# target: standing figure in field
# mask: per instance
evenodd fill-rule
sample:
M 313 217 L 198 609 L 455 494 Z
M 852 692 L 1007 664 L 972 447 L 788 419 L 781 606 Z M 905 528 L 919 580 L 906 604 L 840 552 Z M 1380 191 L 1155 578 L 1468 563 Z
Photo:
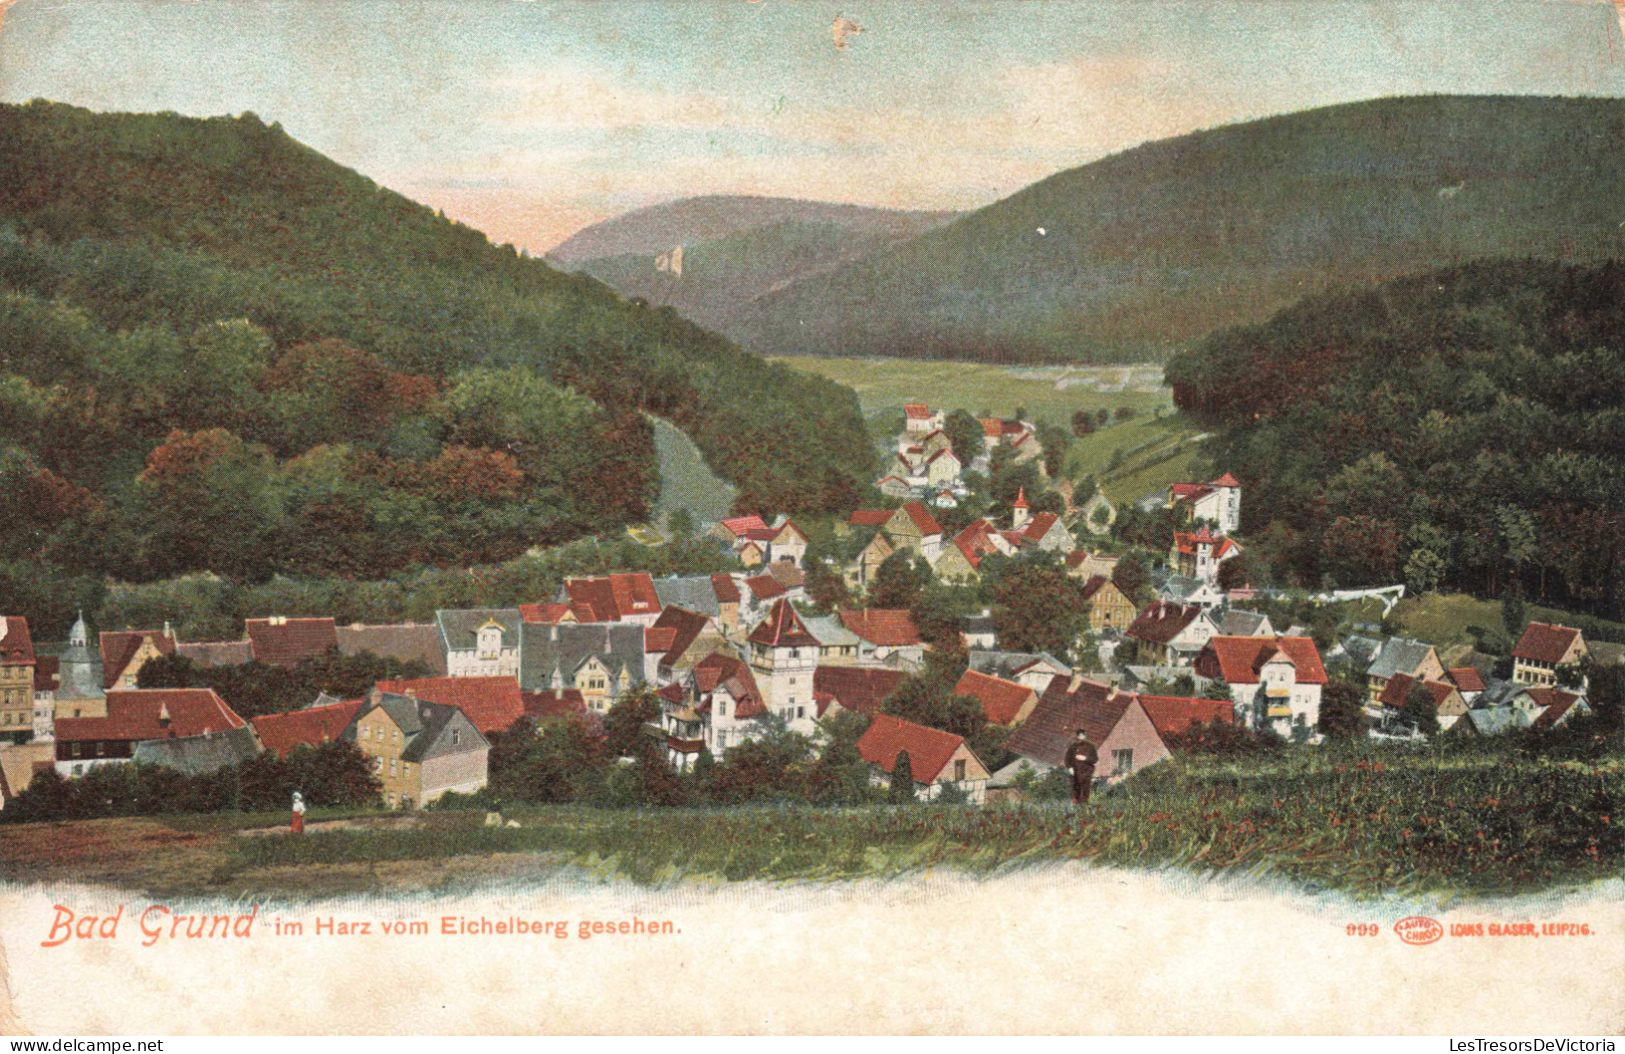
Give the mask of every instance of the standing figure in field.
M 1065 759 L 1065 764 L 1072 776 L 1072 796 L 1075 803 L 1079 805 L 1087 804 L 1089 798 L 1096 765 L 1098 761 L 1098 750 L 1089 739 L 1084 729 L 1078 729 L 1075 741 L 1069 746 Z
M 306 808 L 302 795 L 299 791 L 295 791 L 292 798 L 291 833 L 296 834 L 302 834 L 304 827 L 304 816 Z

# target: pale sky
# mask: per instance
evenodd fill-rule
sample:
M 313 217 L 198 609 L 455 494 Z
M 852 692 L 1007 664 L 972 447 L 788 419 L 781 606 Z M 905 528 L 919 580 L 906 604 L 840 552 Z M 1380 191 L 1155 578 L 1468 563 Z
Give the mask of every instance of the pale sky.
M 345 165 L 485 231 L 494 238 L 541 252 L 588 223 L 652 202 L 705 193 L 754 193 L 916 208 L 974 208 L 1051 174 L 1150 139 L 1317 105 L 1400 93 L 1509 93 L 1625 96 L 1625 1 L 1599 0 L 1239 0 L 1235 2 L 1000 0 L 985 3 L 771 0 L 557 3 L 546 0 L 163 0 L 0 0 L 0 101 L 45 97 L 95 109 L 212 115 L 250 110 Z M 831 30 L 838 13 L 864 29 L 838 51 Z

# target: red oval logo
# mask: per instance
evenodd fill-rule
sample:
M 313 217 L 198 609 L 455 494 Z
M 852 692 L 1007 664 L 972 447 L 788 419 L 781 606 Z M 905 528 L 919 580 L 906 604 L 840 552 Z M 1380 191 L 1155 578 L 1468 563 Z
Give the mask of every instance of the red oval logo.
M 1432 918 L 1423 916 L 1413 916 L 1398 920 L 1394 926 L 1395 933 L 1405 943 L 1413 945 L 1426 945 L 1438 941 L 1444 934 L 1444 927 L 1440 922 Z

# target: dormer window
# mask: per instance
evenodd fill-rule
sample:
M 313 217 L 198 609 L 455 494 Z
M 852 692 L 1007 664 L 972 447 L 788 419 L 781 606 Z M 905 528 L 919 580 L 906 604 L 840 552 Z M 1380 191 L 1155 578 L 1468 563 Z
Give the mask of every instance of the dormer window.
M 481 628 L 478 632 L 478 641 L 477 646 L 479 654 L 482 659 L 493 659 L 497 657 L 501 648 L 502 633 L 501 628 L 495 625 L 488 625 Z
M 451 741 L 453 746 L 460 745 L 460 729 L 455 728 L 451 730 Z

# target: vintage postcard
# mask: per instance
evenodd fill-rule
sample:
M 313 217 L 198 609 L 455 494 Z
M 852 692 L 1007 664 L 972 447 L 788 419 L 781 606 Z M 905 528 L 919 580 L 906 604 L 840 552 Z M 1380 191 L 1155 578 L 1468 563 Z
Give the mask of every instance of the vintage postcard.
M 1610 1050 L 1625 1016 L 1625 0 L 1042 1 L 0 0 L 0 1034 L 32 1037 L 502 1034 L 1365 1035 L 1563 1038 L 1538 1050 Z

